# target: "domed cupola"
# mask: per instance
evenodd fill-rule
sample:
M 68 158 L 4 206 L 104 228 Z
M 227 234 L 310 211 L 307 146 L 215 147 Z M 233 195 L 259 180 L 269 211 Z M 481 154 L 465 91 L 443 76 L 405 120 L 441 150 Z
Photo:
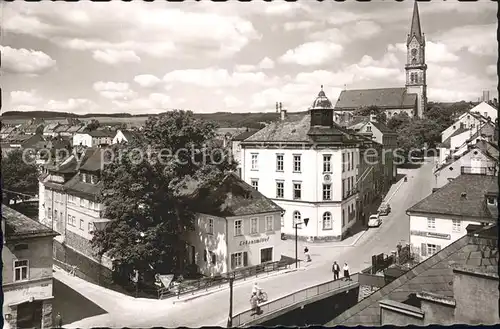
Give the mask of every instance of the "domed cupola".
M 326 96 L 326 95 L 323 90 L 323 85 L 321 85 L 321 89 L 317 97 L 314 101 L 310 109 L 312 110 L 315 109 L 333 109 L 332 103 L 330 101 Z
M 327 98 L 322 85 L 321 90 L 309 110 L 311 118 L 311 126 L 324 126 L 331 127 L 333 124 L 333 107 L 331 101 Z

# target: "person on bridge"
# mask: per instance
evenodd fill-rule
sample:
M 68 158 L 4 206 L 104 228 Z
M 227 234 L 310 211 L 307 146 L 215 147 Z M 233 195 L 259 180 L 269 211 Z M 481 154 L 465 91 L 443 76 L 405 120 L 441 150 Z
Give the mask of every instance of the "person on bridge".
M 348 263 L 345 263 L 343 268 L 344 274 L 344 278 L 345 276 L 346 281 L 351 281 L 349 272 L 349 268 L 347 264 Z
M 252 288 L 252 296 L 254 295 L 258 297 L 258 296 L 261 292 L 263 290 L 259 287 L 257 282 L 255 282 Z
M 338 280 L 339 278 L 340 267 L 339 266 L 335 260 L 332 267 L 332 271 L 334 275 L 334 280 Z
M 253 293 L 250 299 L 251 309 L 252 307 L 252 314 L 250 315 L 255 315 L 255 314 L 259 315 L 261 312 L 259 305 L 258 306 L 259 300 L 257 294 L 258 293 Z

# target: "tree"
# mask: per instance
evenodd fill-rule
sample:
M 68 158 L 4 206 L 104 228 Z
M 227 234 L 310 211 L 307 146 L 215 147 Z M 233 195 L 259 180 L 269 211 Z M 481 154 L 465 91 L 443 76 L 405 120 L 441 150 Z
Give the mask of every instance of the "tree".
M 1 164 L 2 167 L 1 172 L 1 176 L 3 192 L 3 201 L 6 205 L 10 204 L 10 200 L 14 200 L 14 202 L 21 198 L 23 194 L 36 196 L 38 192 L 38 173 L 37 168 L 31 156 L 27 154 L 23 157 L 23 150 L 15 150 L 2 157 Z
M 88 123 L 86 128 L 91 131 L 97 129 L 99 126 L 100 128 L 100 122 L 98 120 L 94 119 L 93 119 L 89 122 L 91 123 Z
M 363 107 L 359 108 L 354 111 L 354 116 L 368 116 L 375 115 L 375 119 L 379 122 L 385 124 L 387 123 L 387 117 L 385 111 L 376 106 L 371 105 L 373 106 Z
M 388 120 L 387 125 L 390 130 L 397 132 L 399 129 L 401 127 L 409 125 L 411 119 L 406 112 L 402 112 L 393 116 Z
M 193 229 L 196 206 L 196 190 L 216 186 L 229 171 L 236 169 L 236 164 L 229 156 L 229 149 L 219 149 L 212 141 L 216 135 L 216 125 L 196 119 L 191 111 L 173 111 L 147 119 L 143 132 L 143 139 L 114 147 L 113 152 L 122 156 L 111 159 L 102 172 L 103 189 L 101 199 L 105 206 L 105 217 L 111 219 L 104 229 L 96 231 L 92 242 L 100 255 L 106 253 L 118 262 L 120 271 L 130 273 L 135 270 L 150 279 L 156 273 L 175 273 L 182 270 L 186 248 L 183 238 L 185 233 Z M 141 162 L 139 154 L 145 155 Z

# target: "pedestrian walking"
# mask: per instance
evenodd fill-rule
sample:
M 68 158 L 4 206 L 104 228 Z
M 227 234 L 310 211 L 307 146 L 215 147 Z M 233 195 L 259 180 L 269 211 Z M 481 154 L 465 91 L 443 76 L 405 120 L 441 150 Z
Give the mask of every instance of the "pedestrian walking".
M 338 280 L 339 278 L 340 267 L 339 266 L 335 260 L 332 267 L 332 271 L 334 275 L 334 280 Z
M 311 260 L 311 258 L 309 254 L 309 250 L 307 246 L 304 248 L 304 252 L 305 256 L 307 262 L 310 262 Z
M 62 317 L 60 313 L 61 312 L 58 312 L 55 319 L 55 324 L 56 328 L 62 328 Z
M 349 268 L 347 264 L 348 263 L 345 263 L 343 268 L 344 274 L 344 278 L 345 276 L 346 281 L 351 281 L 349 272 Z

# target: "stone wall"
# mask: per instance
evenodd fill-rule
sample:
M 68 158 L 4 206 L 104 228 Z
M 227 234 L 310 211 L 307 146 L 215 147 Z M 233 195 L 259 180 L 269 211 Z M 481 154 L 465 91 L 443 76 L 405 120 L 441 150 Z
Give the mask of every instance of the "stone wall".
M 42 328 L 52 328 L 53 319 L 52 304 L 52 300 L 44 300 L 42 306 Z

